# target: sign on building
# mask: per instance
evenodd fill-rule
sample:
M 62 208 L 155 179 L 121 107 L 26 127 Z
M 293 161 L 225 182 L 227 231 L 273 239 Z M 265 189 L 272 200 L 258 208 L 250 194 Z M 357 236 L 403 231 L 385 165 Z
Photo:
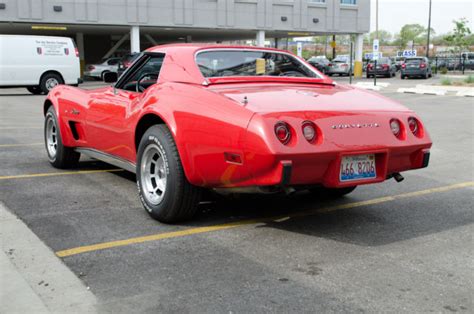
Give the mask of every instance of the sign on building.
M 417 55 L 417 50 L 415 49 L 412 50 L 410 49 L 411 50 L 397 51 L 397 56 L 400 57 L 416 57 Z

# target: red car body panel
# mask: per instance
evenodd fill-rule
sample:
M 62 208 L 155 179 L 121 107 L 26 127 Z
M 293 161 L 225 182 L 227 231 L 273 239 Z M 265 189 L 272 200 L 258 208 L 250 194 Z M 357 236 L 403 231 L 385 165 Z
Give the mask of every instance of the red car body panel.
M 60 124 L 62 139 L 65 146 L 90 148 L 136 164 L 137 127 L 144 117 L 151 115 L 158 117 L 168 126 L 174 137 L 187 179 L 192 184 L 205 187 L 218 188 L 279 185 L 282 181 L 284 165 L 291 165 L 290 185 L 323 185 L 329 187 L 339 187 L 384 181 L 391 174 L 426 166 L 425 156 L 432 144 L 428 134 L 422 125 L 417 137 L 409 131 L 407 119 L 411 117 L 421 120 L 414 112 L 395 102 L 372 92 L 335 84 L 324 75 L 321 79 L 281 77 L 240 77 L 204 78 L 195 62 L 195 54 L 202 49 L 274 49 L 233 46 L 215 46 L 190 44 L 157 46 L 147 51 L 166 53 L 157 83 L 140 93 L 106 87 L 93 90 L 84 90 L 68 86 L 58 86 L 49 93 L 46 105 L 52 104 L 55 108 Z M 339 166 L 343 155 L 375 154 L 377 173 L 376 179 L 343 182 L 339 181 Z M 274 126 L 278 121 L 285 121 L 291 127 L 292 139 L 286 146 L 275 137 Z M 301 127 L 303 121 L 312 121 L 317 126 L 318 140 L 311 144 L 303 138 Z M 402 138 L 395 137 L 390 128 L 390 120 L 395 118 L 402 122 Z M 237 161 L 226 158 L 229 154 L 238 157 Z M 365 124 L 379 127 L 356 127 Z

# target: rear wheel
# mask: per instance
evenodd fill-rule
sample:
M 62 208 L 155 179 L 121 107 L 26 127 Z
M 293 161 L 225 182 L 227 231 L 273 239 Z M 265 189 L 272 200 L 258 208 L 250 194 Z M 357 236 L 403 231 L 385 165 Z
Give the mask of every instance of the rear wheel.
M 46 73 L 41 79 L 40 83 L 40 87 L 42 91 L 44 94 L 48 94 L 50 90 L 51 90 L 56 86 L 60 84 L 64 84 L 64 82 L 61 77 L 61 76 L 55 73 Z
M 45 146 L 47 153 L 49 161 L 54 167 L 62 169 L 71 168 L 77 165 L 80 157 L 80 154 L 74 151 L 74 149 L 69 147 L 65 147 L 62 142 L 62 138 L 59 126 L 53 105 L 47 111 L 45 118 L 44 129 Z
M 31 93 L 35 95 L 39 95 L 42 94 L 42 91 L 40 87 L 38 86 L 30 86 L 25 88 Z
M 321 187 L 313 188 L 309 189 L 310 192 L 323 197 L 336 198 L 341 197 L 350 193 L 356 189 L 356 185 L 351 187 L 337 188 L 329 188 Z
M 101 80 L 104 81 L 104 78 L 105 74 L 111 72 L 107 70 L 105 72 L 104 70 L 101 74 Z
M 137 157 L 137 186 L 141 202 L 150 215 L 156 220 L 167 223 L 172 223 L 192 218 L 197 211 L 198 204 L 201 196 L 201 189 L 190 184 L 186 179 L 177 148 L 172 135 L 168 128 L 164 125 L 156 125 L 151 127 L 146 131 L 141 140 L 139 145 Z

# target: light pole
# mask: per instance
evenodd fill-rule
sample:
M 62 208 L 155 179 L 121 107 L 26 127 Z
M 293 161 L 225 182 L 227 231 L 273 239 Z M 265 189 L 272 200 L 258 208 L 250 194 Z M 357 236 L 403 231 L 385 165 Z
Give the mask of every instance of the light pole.
M 379 39 L 379 35 L 378 20 L 378 9 L 379 7 L 378 0 L 376 0 L 376 39 Z
M 427 58 L 429 58 L 429 51 L 430 39 L 431 21 L 431 6 L 432 2 L 433 1 L 429 0 L 429 16 L 428 23 L 427 38 L 426 55 Z

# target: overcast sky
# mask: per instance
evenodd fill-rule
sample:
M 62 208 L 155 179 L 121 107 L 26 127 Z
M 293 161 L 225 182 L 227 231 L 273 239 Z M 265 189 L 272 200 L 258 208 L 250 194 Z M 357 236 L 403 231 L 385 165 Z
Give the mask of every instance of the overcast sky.
M 406 24 L 412 24 L 417 23 L 427 27 L 428 21 L 428 16 L 429 0 L 379 0 L 379 29 L 387 30 L 392 33 L 398 33 L 402 26 Z M 452 20 L 464 17 L 470 21 L 470 25 L 471 31 L 474 31 L 473 23 L 474 9 L 473 0 L 432 0 L 432 16 L 431 25 L 437 34 L 446 33 L 452 30 L 453 26 Z M 375 30 L 375 16 L 376 0 L 371 0 L 371 31 Z

